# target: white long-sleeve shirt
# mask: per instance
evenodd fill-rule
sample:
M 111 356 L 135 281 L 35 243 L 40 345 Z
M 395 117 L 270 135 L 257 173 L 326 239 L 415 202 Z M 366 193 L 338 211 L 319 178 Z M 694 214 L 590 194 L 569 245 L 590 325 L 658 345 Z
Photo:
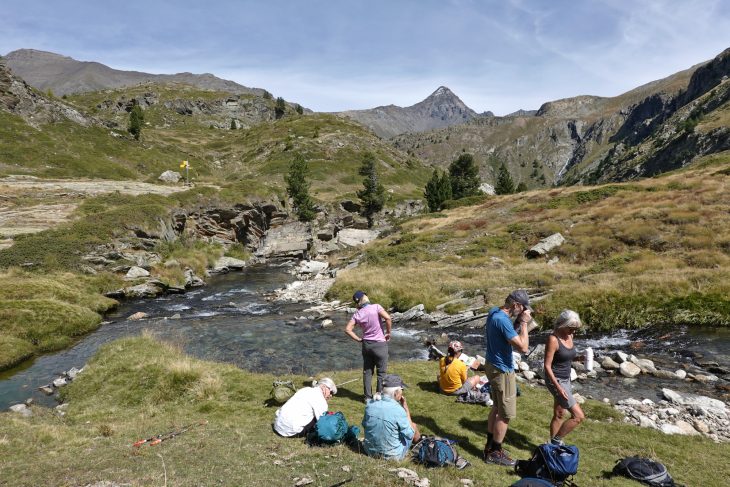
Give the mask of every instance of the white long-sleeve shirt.
M 328 410 L 328 405 L 320 386 L 303 388 L 296 392 L 275 414 L 274 429 L 281 435 L 287 437 L 293 436 L 299 434 L 313 419 L 318 418 Z

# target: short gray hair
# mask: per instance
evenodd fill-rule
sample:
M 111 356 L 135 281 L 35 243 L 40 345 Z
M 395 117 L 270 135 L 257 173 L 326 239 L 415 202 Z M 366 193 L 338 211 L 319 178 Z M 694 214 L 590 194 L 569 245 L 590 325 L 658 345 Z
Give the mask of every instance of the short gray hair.
M 391 398 L 391 399 L 395 399 L 395 394 L 396 394 L 398 390 L 402 390 L 402 388 L 400 387 L 383 387 L 382 394 Z
M 554 329 L 567 328 L 580 328 L 582 324 L 581 320 L 577 312 L 573 311 L 574 310 L 564 309 L 559 315 L 556 319 L 554 325 Z

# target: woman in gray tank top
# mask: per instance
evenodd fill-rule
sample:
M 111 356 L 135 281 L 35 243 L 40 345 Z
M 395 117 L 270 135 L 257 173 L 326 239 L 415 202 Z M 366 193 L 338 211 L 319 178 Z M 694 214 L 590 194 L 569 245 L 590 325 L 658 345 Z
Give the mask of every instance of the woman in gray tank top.
M 581 320 L 577 313 L 571 310 L 563 310 L 556 320 L 553 333 L 548 337 L 545 349 L 544 367 L 545 371 L 546 385 L 554 398 L 553 416 L 550 425 L 551 443 L 556 444 L 563 444 L 562 439 L 584 420 L 585 416 L 580 406 L 573 397 L 570 376 L 572 364 L 577 355 L 573 340 L 574 333 L 581 325 Z M 563 421 L 564 410 L 569 410 L 571 414 L 571 419 Z

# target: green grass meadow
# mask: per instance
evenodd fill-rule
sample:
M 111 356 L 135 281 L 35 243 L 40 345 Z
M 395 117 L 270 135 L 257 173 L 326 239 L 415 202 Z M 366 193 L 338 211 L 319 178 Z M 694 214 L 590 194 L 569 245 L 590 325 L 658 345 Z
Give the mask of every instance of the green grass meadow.
M 407 461 L 397 463 L 369 458 L 345 446 L 309 448 L 302 439 L 280 439 L 270 427 L 276 408 L 266 405 L 274 375 L 249 373 L 230 365 L 195 360 L 183 354 L 178 346 L 160 343 L 149 336 L 118 340 L 103 347 L 76 381 L 62 391 L 69 405 L 64 418 L 45 408 L 33 407 L 34 415 L 28 419 L 6 412 L 0 414 L 0 486 L 78 486 L 104 481 L 136 486 L 293 485 L 295 477 L 310 477 L 314 486 L 380 486 L 405 485 L 387 469 L 400 466 L 414 469 L 436 486 L 459 486 L 459 479 L 470 478 L 477 485 L 508 486 L 518 478 L 508 469 L 483 463 L 479 457 L 486 438 L 487 407 L 454 403 L 454 399 L 437 393 L 434 379 L 438 368 L 434 362 L 392 363 L 389 370 L 402 376 L 409 385 L 407 395 L 412 414 L 424 433 L 442 435 L 459 441 L 458 451 L 473 464 L 465 470 L 424 468 Z M 695 437 L 671 436 L 623 423 L 611 407 L 591 400 L 584 406 L 588 418 L 568 439 L 580 448 L 581 460 L 576 482 L 580 486 L 638 486 L 627 478 L 605 479 L 617 459 L 630 455 L 650 456 L 664 462 L 676 480 L 689 486 L 723 486 L 730 473 L 730 446 Z M 518 400 L 518 418 L 511 423 L 505 446 L 518 459 L 527 458 L 535 447 L 547 439 L 552 400 L 544 389 L 523 386 L 523 395 Z M 360 424 L 364 410 L 360 381 L 343 386 L 330 403 L 330 409 L 343 411 L 350 422 Z M 133 442 L 204 420 L 208 423 L 155 446 L 132 447 Z M 340 382 L 360 376 L 360 371 L 324 372 Z M 306 384 L 307 377 L 289 377 L 299 386 Z

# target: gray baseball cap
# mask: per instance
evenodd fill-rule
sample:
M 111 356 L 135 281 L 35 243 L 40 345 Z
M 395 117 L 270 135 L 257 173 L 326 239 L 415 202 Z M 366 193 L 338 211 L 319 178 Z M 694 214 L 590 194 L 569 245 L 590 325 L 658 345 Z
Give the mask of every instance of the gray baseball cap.
M 383 387 L 395 387 L 406 388 L 407 386 L 402 380 L 400 376 L 395 374 L 386 374 L 383 379 Z
M 531 312 L 533 312 L 533 308 L 530 306 L 530 302 L 528 293 L 523 289 L 518 289 L 509 294 L 508 298 L 512 300 L 521 304 Z

